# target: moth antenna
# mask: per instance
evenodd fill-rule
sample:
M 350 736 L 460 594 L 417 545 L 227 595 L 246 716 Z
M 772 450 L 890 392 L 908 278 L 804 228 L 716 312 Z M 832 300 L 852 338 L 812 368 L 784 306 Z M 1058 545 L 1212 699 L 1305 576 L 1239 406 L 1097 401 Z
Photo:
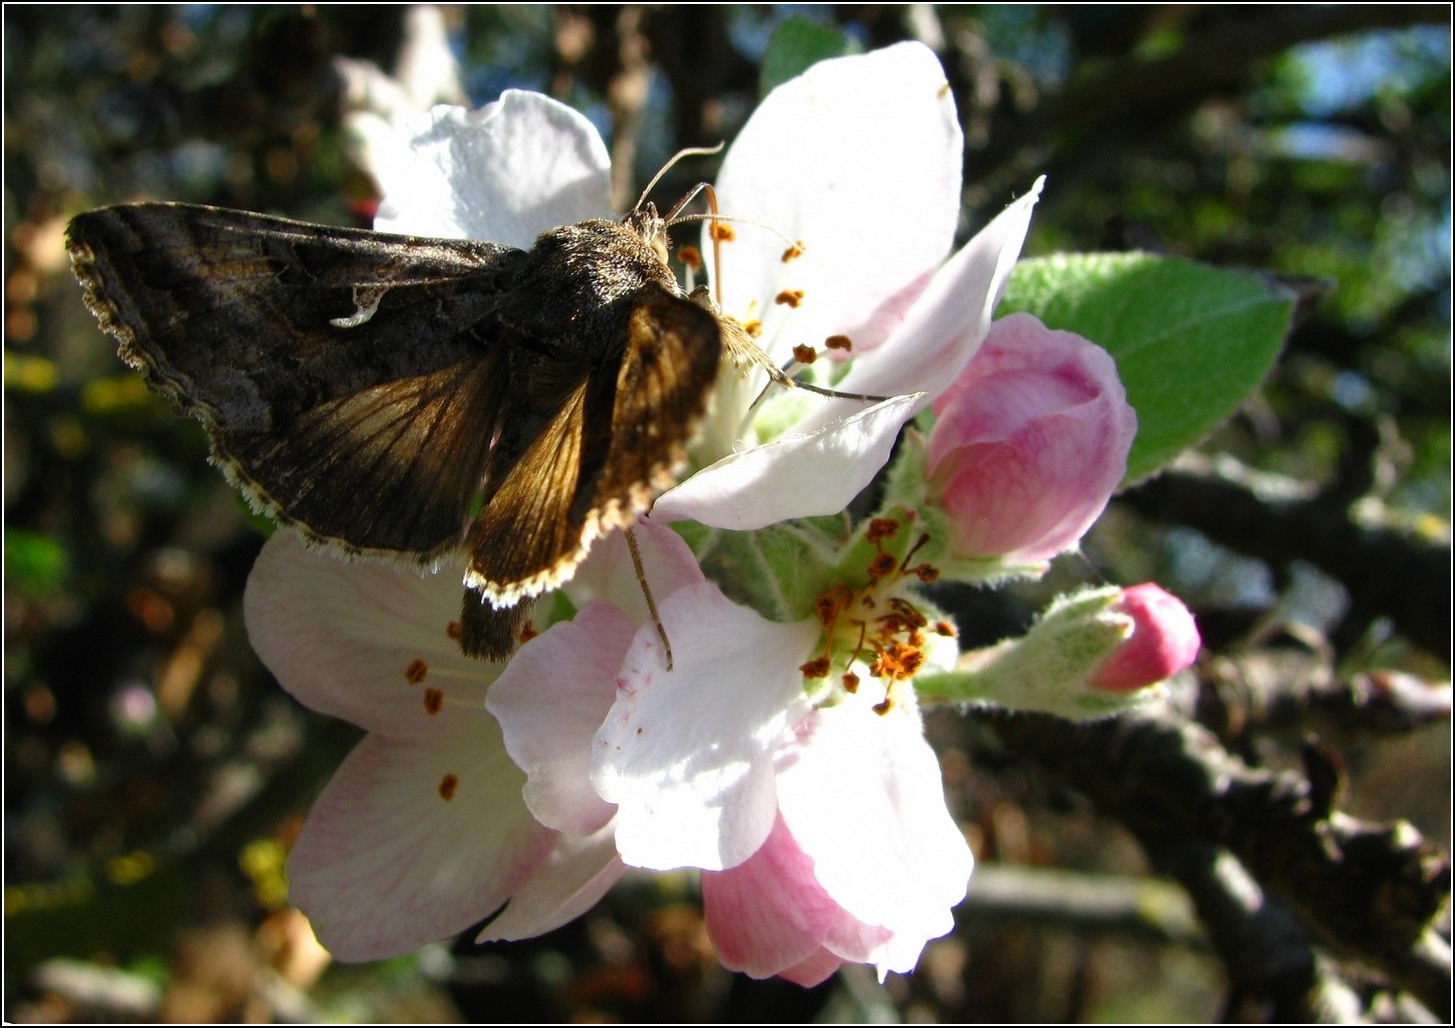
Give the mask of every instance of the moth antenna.
M 674 663 L 671 645 L 656 606 L 652 592 L 645 574 L 644 567 L 637 540 L 633 528 L 628 525 L 624 530 L 637 579 L 647 604 L 648 610 L 664 648 L 667 671 L 673 671 Z
M 672 156 L 652 178 L 642 192 L 632 210 L 634 212 L 641 210 L 648 196 L 665 174 L 680 161 L 688 157 L 697 156 L 711 156 L 720 153 L 724 148 L 725 144 L 721 142 L 713 147 L 684 148 Z M 690 192 L 687 197 L 673 208 L 674 215 L 701 190 L 706 183 L 701 183 Z M 671 214 L 666 220 L 671 221 Z
M 717 213 L 707 213 L 670 216 L 663 219 L 670 227 L 692 221 L 711 221 L 747 225 L 765 230 L 792 246 L 802 247 L 803 243 L 789 236 L 769 223 L 755 219 Z M 701 184 L 688 198 L 693 197 L 704 188 Z

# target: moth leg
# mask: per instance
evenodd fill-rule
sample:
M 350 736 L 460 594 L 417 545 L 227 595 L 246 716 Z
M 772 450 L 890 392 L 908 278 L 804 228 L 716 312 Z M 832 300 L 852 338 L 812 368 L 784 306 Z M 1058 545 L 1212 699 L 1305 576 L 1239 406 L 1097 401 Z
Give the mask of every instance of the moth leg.
M 465 655 L 492 661 L 506 661 L 520 642 L 527 618 L 534 602 L 533 598 L 526 598 L 507 608 L 494 608 L 479 591 L 467 588 L 464 593 L 461 611 L 460 647 Z

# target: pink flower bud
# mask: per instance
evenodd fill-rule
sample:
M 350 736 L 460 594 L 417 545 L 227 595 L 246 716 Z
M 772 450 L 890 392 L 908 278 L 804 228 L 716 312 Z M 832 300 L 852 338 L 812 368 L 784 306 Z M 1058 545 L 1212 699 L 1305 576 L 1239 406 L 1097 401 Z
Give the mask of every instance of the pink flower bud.
M 1163 680 L 1191 665 L 1200 649 L 1200 638 L 1192 615 L 1179 599 L 1152 582 L 1123 589 L 1122 599 L 1112 608 L 1132 618 L 1135 624 L 1132 635 L 1106 659 L 1092 676 L 1091 683 L 1095 688 L 1111 691 L 1131 691 Z
M 1125 473 L 1128 452 L 1136 432 L 1136 415 L 1127 400 L 1110 354 L 1071 332 L 1049 330 L 1032 315 L 1017 313 L 995 322 L 975 358 L 933 405 L 938 419 L 928 441 L 927 464 L 932 494 L 951 515 L 954 553 L 970 558 L 1000 558 L 1008 564 L 1039 564 L 1074 546 L 1099 515 Z

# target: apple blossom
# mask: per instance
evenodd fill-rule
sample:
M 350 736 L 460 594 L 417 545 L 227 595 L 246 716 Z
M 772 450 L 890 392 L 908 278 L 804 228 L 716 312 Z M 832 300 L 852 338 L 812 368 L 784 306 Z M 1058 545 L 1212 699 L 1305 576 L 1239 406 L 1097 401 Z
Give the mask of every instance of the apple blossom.
M 1098 666 L 1090 678 L 1092 687 L 1113 691 L 1133 690 L 1163 681 L 1192 664 L 1200 648 L 1200 637 L 1191 614 L 1182 602 L 1153 582 L 1125 588 L 1113 609 L 1130 617 L 1134 624 L 1131 636 Z
M 948 550 L 958 561 L 982 562 L 989 576 L 1039 567 L 1055 555 L 1073 547 L 1100 514 L 1125 473 L 1128 453 L 1136 431 L 1136 420 L 1109 354 L 1073 333 L 1049 330 L 1030 314 L 1014 314 L 993 324 L 982 348 L 952 385 L 934 401 L 936 419 L 924 456 L 930 502 L 947 512 Z
M 564 922 L 593 904 L 622 872 L 609 839 L 565 838 L 535 821 L 520 794 L 526 777 L 508 758 L 497 724 L 484 711 L 484 696 L 501 667 L 464 657 L 450 629 L 458 615 L 458 581 L 448 573 L 422 576 L 391 566 L 344 562 L 305 547 L 294 533 L 280 529 L 266 543 L 248 583 L 244 607 L 252 646 L 286 689 L 311 709 L 353 722 L 369 732 L 319 796 L 289 858 L 290 900 L 309 915 L 319 939 L 341 960 L 370 960 L 403 953 L 476 924 L 518 894 L 554 896 L 556 905 L 533 904 L 530 935 Z M 514 902 L 505 916 L 518 916 Z
M 810 657 L 825 640 L 822 619 L 776 624 L 730 601 L 701 576 L 658 604 L 677 657 L 668 672 L 655 626 L 646 622 L 629 635 L 629 621 L 602 608 L 593 625 L 559 624 L 523 648 L 492 688 L 486 705 L 500 722 L 507 749 L 529 776 L 525 797 L 538 821 L 562 831 L 591 832 L 613 825 L 616 849 L 626 864 L 650 869 L 701 868 L 709 932 L 725 965 L 759 977 L 779 974 L 808 985 L 820 981 L 845 961 L 874 963 L 883 972 L 912 970 L 925 941 L 951 930 L 950 908 L 964 896 L 972 861 L 963 837 L 946 811 L 936 758 L 926 743 L 909 682 L 853 655 L 840 659 L 847 676 L 831 681 Z M 943 635 L 938 646 L 919 640 L 927 662 L 948 668 L 955 644 Z M 914 631 L 897 622 L 883 633 L 909 644 Z M 582 655 L 590 650 L 596 670 L 584 669 Z M 565 708 L 588 713 L 561 719 Z
M 964 139 L 939 60 L 921 43 L 905 43 L 868 54 L 825 61 L 770 93 L 751 116 L 724 159 L 716 194 L 723 213 L 772 228 L 804 244 L 786 253 L 780 236 L 750 224 L 734 230 L 734 241 L 723 244 L 714 282 L 724 314 L 745 325 L 774 363 L 789 363 L 802 346 L 824 354 L 805 373 L 836 390 L 891 398 L 874 404 L 781 390 L 756 403 L 766 381 L 761 372 L 723 378 L 702 440 L 694 450 L 696 473 L 658 500 L 653 517 L 691 519 L 714 527 L 747 530 L 784 520 L 840 512 L 885 463 L 900 427 L 970 360 L 981 341 L 1024 239 L 1041 183 L 1010 206 L 953 256 L 948 256 L 957 222 Z M 703 251 L 714 251 L 709 228 Z
M 703 577 L 681 539 L 665 528 L 644 521 L 638 528 L 646 569 L 679 663 L 668 673 L 621 535 L 604 540 L 566 589 L 576 616 L 548 625 L 503 667 L 462 657 L 451 632 L 458 587 L 449 576 L 343 562 L 307 549 L 291 532 L 279 531 L 266 544 L 248 587 L 245 608 L 253 645 L 285 687 L 306 704 L 369 730 L 317 801 L 289 861 L 292 897 L 340 960 L 377 959 L 456 933 L 505 907 L 480 935 L 481 940 L 521 938 L 551 929 L 589 908 L 628 867 L 705 867 L 709 930 L 729 967 L 810 983 L 847 961 L 874 962 L 882 972 L 911 970 L 925 941 L 951 929 L 950 907 L 964 895 L 972 858 L 944 804 L 936 759 L 923 738 L 911 689 L 892 681 L 874 690 L 806 685 L 803 666 L 822 637 L 818 623 L 774 624 L 730 602 Z M 776 894 L 793 917 L 754 919 L 765 880 L 806 887 Z

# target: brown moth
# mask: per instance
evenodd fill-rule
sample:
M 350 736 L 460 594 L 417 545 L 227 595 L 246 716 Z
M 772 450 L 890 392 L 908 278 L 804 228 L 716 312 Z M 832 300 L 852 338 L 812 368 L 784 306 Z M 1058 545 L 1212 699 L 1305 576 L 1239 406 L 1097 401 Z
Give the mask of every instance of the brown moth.
M 596 537 L 633 521 L 682 464 L 735 327 L 719 319 L 703 291 L 684 296 L 666 262 L 665 225 L 650 206 L 619 221 L 591 220 L 545 232 L 530 250 L 483 242 L 424 238 L 314 225 L 252 213 L 183 204 L 148 203 L 101 208 L 75 217 L 68 227 L 68 249 L 88 307 L 119 344 L 119 354 L 180 412 L 204 422 L 215 462 L 254 506 L 320 544 L 351 555 L 404 558 L 432 567 L 463 548 L 467 564 L 460 641 L 465 652 L 495 660 L 509 656 L 532 598 L 568 580 Z

